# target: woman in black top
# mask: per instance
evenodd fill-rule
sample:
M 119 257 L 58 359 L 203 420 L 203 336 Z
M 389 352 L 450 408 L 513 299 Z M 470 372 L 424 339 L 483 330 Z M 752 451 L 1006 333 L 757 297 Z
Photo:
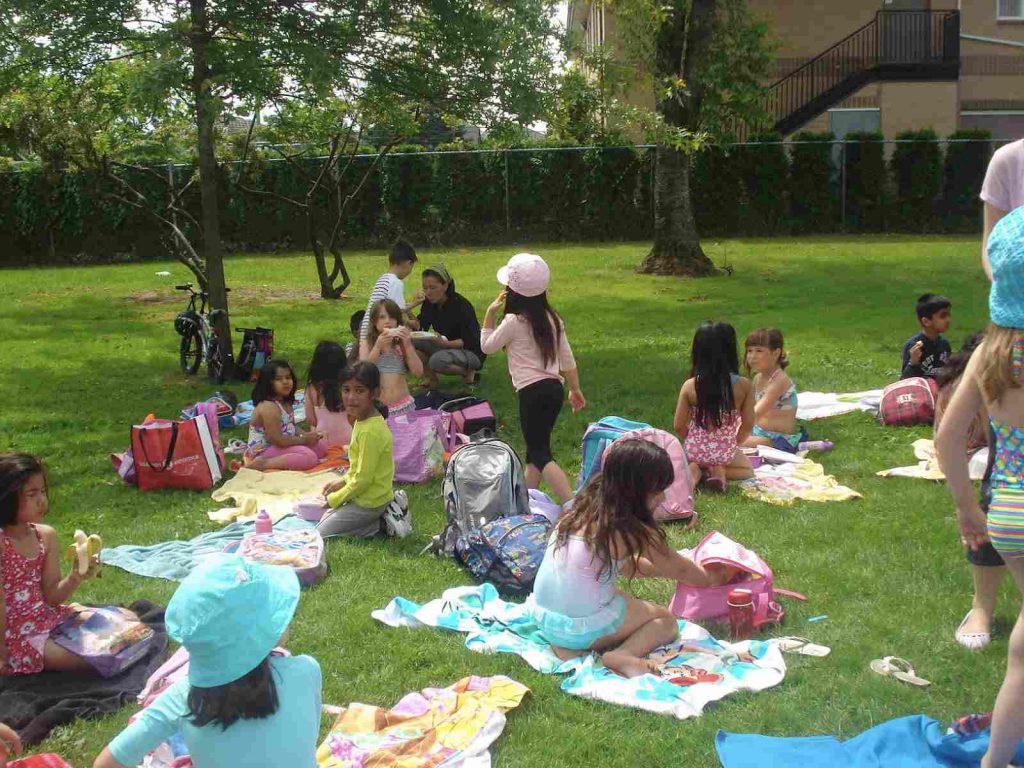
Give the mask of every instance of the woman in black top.
M 434 331 L 438 335 L 428 338 L 415 339 L 414 343 L 424 361 L 430 388 L 437 388 L 437 374 L 457 375 L 462 377 L 464 383 L 473 384 L 486 356 L 480 351 L 480 327 L 473 305 L 455 290 L 455 282 L 443 263 L 426 268 L 422 274 L 422 286 L 425 299 L 418 319 L 421 331 Z

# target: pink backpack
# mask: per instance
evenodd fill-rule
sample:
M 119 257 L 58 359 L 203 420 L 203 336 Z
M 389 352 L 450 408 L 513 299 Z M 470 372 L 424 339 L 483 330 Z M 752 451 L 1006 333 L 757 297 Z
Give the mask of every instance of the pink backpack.
M 938 388 L 935 380 L 918 377 L 914 377 L 899 381 L 886 387 L 883 392 L 879 408 L 879 421 L 886 426 L 910 426 L 920 424 L 932 424 L 934 417 Z
M 685 550 L 680 553 L 703 566 L 716 563 L 733 566 L 747 572 L 748 578 L 738 578 L 729 584 L 713 587 L 695 587 L 679 583 L 669 607 L 675 615 L 688 620 L 723 619 L 728 615 L 727 597 L 730 591 L 738 588 L 747 589 L 752 593 L 754 605 L 754 623 L 756 627 L 781 621 L 784 611 L 775 599 L 775 595 L 785 595 L 802 601 L 807 600 L 803 595 L 774 587 L 773 573 L 769 566 L 755 553 L 716 531 L 710 531 L 693 551 Z
M 683 446 L 677 438 L 669 433 L 652 427 L 627 431 L 609 445 L 605 453 L 620 442 L 631 439 L 639 439 L 653 443 L 664 449 L 670 457 L 676 478 L 666 491 L 665 501 L 655 514 L 657 520 L 688 520 L 692 524 L 696 522 L 693 492 L 688 462 Z

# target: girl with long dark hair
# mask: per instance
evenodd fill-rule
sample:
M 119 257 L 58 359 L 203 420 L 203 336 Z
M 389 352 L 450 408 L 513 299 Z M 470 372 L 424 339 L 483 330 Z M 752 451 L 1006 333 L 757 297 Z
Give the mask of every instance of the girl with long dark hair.
M 498 273 L 498 282 L 507 287 L 487 309 L 481 335 L 481 350 L 488 355 L 506 348 L 510 375 L 519 399 L 520 422 L 526 446 L 526 480 L 529 488 L 538 488 L 542 478 L 561 503 L 572 497 L 570 481 L 552 456 L 551 435 L 565 398 L 563 374 L 569 385 L 569 402 L 574 411 L 584 408 L 586 401 L 580 388 L 578 370 L 560 317 L 549 304 L 546 293 L 550 279 L 549 267 L 539 255 L 522 253 L 515 256 Z M 504 306 L 504 319 L 496 326 L 497 316 Z
M 695 332 L 691 348 L 691 373 L 680 391 L 674 421 L 674 429 L 684 443 L 695 487 L 704 475 L 709 490 L 725 491 L 728 479 L 743 479 L 754 475 L 749 461 L 737 446 L 749 437 L 754 423 L 754 401 L 751 383 L 733 371 L 733 357 L 727 349 L 729 334 L 723 332 L 722 325 L 705 322 Z

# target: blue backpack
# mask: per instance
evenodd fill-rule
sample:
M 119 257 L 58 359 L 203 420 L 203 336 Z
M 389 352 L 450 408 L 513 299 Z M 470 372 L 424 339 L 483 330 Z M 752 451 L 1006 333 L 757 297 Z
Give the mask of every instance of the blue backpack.
M 581 490 L 594 473 L 599 471 L 604 453 L 607 447 L 619 437 L 628 432 L 640 429 L 651 428 L 649 424 L 638 422 L 615 416 L 609 416 L 589 425 L 582 440 L 581 450 L 582 458 L 576 493 Z
M 484 523 L 459 536 L 455 542 L 454 555 L 456 560 L 469 570 L 479 583 L 490 582 L 502 596 L 527 596 L 532 590 L 534 581 L 544 556 L 552 525 L 545 516 L 536 514 L 501 517 Z

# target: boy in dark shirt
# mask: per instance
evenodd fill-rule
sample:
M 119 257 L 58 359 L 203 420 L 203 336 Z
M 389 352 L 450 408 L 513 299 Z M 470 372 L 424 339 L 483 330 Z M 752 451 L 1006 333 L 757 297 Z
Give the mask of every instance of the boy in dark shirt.
M 942 295 L 925 294 L 917 299 L 916 312 L 922 330 L 905 343 L 902 354 L 902 370 L 901 379 L 916 377 L 935 378 L 937 371 L 945 365 L 951 354 L 951 348 L 947 340 L 941 336 L 950 328 L 951 301 Z

